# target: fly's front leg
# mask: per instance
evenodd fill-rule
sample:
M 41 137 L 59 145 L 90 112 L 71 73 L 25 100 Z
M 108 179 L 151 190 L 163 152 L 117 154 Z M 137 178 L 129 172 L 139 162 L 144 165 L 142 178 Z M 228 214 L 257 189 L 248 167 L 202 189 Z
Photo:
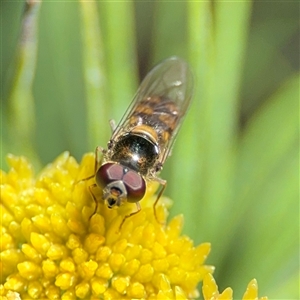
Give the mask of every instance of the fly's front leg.
M 95 175 L 94 174 L 92 175 L 87 177 L 79 180 L 74 183 L 77 184 L 83 181 L 86 181 L 93 178 Z
M 141 211 L 141 207 L 139 202 L 136 202 L 137 211 L 130 213 L 130 214 L 125 216 L 122 221 L 119 227 L 119 231 L 120 231 L 126 219 L 140 212 Z
M 104 155 L 106 152 L 107 151 L 100 146 L 97 146 L 95 150 L 95 160 L 94 171 L 94 175 L 96 175 L 96 173 L 101 164 L 101 156 Z M 100 154 L 101 152 L 101 155 Z
M 82 181 L 86 181 L 93 178 L 96 174 L 97 171 L 101 164 L 101 155 L 99 155 L 99 153 L 104 154 L 105 152 L 105 151 L 102 147 L 98 146 L 95 150 L 95 157 L 94 170 L 94 174 L 87 177 L 79 180 L 74 183 L 77 184 Z
M 167 185 L 167 181 L 160 178 L 154 178 L 155 181 L 159 182 L 162 186 L 162 187 L 158 194 L 153 206 L 154 214 L 155 217 L 157 222 L 159 223 L 163 223 L 158 220 L 156 210 L 156 206 Z
M 97 184 L 93 183 L 95 184 L 90 185 L 89 188 L 90 193 L 95 203 L 95 208 L 93 214 L 89 217 L 89 221 L 92 217 L 92 216 L 96 214 L 98 207 L 98 203 L 97 199 L 92 190 L 92 189 L 97 187 Z

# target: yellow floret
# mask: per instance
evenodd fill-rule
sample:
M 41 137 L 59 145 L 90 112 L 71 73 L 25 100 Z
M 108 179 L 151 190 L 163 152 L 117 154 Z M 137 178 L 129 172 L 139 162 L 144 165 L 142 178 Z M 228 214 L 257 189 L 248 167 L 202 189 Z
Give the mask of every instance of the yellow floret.
M 221 293 L 219 293 L 217 284 L 216 284 L 215 280 L 212 275 L 213 274 L 207 273 L 209 274 L 206 274 L 203 281 L 203 285 L 202 289 L 204 298 L 206 300 L 229 300 L 233 299 L 233 292 L 231 288 L 227 288 Z M 243 300 L 266 300 L 269 298 L 265 297 L 258 298 L 258 287 L 257 283 L 255 279 L 253 279 L 248 285 L 247 289 L 243 297 Z

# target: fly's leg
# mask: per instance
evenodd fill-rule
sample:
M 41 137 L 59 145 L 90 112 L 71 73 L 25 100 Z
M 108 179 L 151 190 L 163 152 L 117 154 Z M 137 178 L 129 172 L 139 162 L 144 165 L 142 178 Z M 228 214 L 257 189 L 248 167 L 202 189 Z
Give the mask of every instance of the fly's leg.
M 100 166 L 101 162 L 101 158 L 100 151 L 101 153 L 101 154 L 105 154 L 106 150 L 101 147 L 102 146 L 97 146 L 95 150 L 95 159 L 94 174 L 95 175 L 97 171 Z
M 125 220 L 134 215 L 140 212 L 141 210 L 140 203 L 138 202 L 136 202 L 137 211 L 130 213 L 130 214 L 125 216 L 122 221 L 119 227 L 119 231 L 120 231 L 125 221 Z
M 98 202 L 95 195 L 94 194 L 92 190 L 93 188 L 97 187 L 97 184 L 95 183 L 91 185 L 90 184 L 89 189 L 90 193 L 95 203 L 95 208 L 93 214 L 89 217 L 89 221 L 92 217 L 92 216 L 96 214 L 98 207 Z
M 74 183 L 77 184 L 83 181 L 86 181 L 93 178 L 95 175 L 94 174 L 90 176 L 79 180 Z
M 103 153 L 104 155 L 105 151 L 102 147 L 98 146 L 97 146 L 95 150 L 95 157 L 94 170 L 94 174 L 82 179 L 78 180 L 75 184 L 77 184 L 82 181 L 86 181 L 93 178 L 95 176 L 98 169 L 101 163 L 101 158 L 100 151 L 102 155 Z
M 114 137 L 114 133 L 117 127 L 115 122 L 116 121 L 112 119 L 108 121 L 110 122 L 109 123 L 111 128 L 112 134 L 112 138 L 109 140 L 107 146 L 109 151 L 110 150 L 111 150 L 113 146 L 114 142 L 113 143 Z M 106 152 L 106 150 L 103 151 Z
M 112 134 L 114 132 L 116 128 L 116 124 L 115 120 L 111 119 L 110 121 L 109 119 L 110 128 L 111 126 Z
M 156 206 L 167 185 L 167 181 L 159 178 L 154 178 L 155 181 L 159 182 L 162 186 L 162 187 L 158 194 L 153 206 L 154 214 L 155 217 L 157 222 L 159 223 L 163 223 L 158 220 L 156 210 Z
M 99 153 L 105 153 L 105 151 L 102 147 L 98 146 L 95 150 L 95 159 L 94 170 L 94 174 L 85 178 L 79 180 L 74 184 L 78 184 L 79 182 L 86 181 L 95 177 L 97 171 L 101 163 L 101 161 Z M 89 221 L 93 215 L 97 212 L 98 206 L 98 202 L 92 190 L 93 188 L 97 187 L 97 184 L 95 183 L 89 186 L 89 191 L 95 203 L 95 209 L 93 213 L 89 218 Z

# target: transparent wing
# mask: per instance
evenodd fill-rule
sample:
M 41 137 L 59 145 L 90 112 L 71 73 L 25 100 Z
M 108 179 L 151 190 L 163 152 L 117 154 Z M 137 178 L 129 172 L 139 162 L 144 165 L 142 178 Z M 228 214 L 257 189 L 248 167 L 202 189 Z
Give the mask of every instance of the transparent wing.
M 181 123 L 190 103 L 193 87 L 193 76 L 186 62 L 178 57 L 172 57 L 163 61 L 152 69 L 146 76 L 142 82 L 132 102 L 113 133 L 112 139 L 116 140 L 121 136 L 131 131 L 132 127 L 143 124 L 150 126 L 156 131 L 159 137 L 159 145 L 161 153 L 160 161 L 163 163 L 171 149 Z

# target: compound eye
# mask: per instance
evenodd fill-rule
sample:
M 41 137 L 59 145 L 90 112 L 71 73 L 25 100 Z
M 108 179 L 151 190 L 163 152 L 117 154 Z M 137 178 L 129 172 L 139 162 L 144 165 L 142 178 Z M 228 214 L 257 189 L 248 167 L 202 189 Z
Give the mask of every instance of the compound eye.
M 111 182 L 115 181 L 122 180 L 123 174 L 123 168 L 121 165 L 113 163 L 106 163 L 100 167 L 96 173 L 96 182 L 100 187 L 104 187 Z
M 123 181 L 126 187 L 127 193 L 127 201 L 130 202 L 137 202 L 142 199 L 145 193 L 146 189 L 146 185 L 145 181 L 142 176 L 137 173 L 137 172 L 129 170 L 123 177 Z

